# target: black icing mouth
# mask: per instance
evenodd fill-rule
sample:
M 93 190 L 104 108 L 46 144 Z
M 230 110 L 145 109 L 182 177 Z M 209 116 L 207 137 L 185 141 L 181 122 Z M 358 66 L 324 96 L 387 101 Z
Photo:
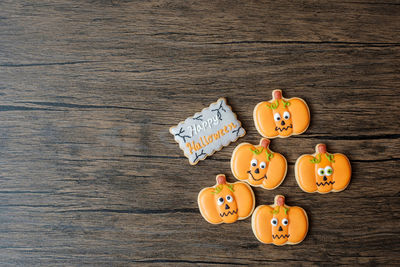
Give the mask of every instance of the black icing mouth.
M 334 181 L 330 181 L 328 182 L 322 182 L 320 183 L 316 182 L 316 185 L 319 186 L 332 185 L 336 182 Z
M 279 130 L 281 132 L 285 130 L 288 130 L 289 128 L 293 128 L 292 124 L 288 125 L 290 126 L 279 128 L 281 127 L 276 126 L 275 129 L 277 132 Z
M 267 178 L 265 174 L 263 177 L 262 177 L 258 179 L 254 178 L 254 177 L 251 172 L 250 169 L 248 172 L 251 176 L 254 181 L 259 181 L 265 178 L 266 179 Z
M 277 235 L 272 235 L 273 240 L 274 239 L 289 238 L 290 235 L 288 234 L 283 235 L 282 233 L 281 235 L 275 234 Z
M 237 214 L 238 209 L 237 211 L 237 209 L 235 210 L 222 213 L 220 213 L 220 216 L 223 217 L 231 215 Z

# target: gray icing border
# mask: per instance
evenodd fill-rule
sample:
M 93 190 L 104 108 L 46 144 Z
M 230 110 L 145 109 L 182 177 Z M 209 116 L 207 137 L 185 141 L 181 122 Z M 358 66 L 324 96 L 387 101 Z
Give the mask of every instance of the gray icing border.
M 231 142 L 235 142 L 238 138 L 244 136 L 246 132 L 236 115 L 228 104 L 225 98 L 219 98 L 217 101 L 211 104 L 200 112 L 195 113 L 192 117 L 190 117 L 169 129 L 170 133 L 174 136 L 175 141 L 179 144 L 180 149 L 184 151 L 185 156 L 188 158 L 191 165 L 195 165 L 199 160 L 203 160 L 207 157 L 222 149 L 223 147 L 228 146 Z

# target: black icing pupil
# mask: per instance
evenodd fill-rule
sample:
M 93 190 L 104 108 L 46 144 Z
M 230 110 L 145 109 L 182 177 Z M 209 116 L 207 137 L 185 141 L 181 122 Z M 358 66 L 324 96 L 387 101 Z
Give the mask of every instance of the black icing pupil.
M 288 119 L 288 116 L 283 117 L 286 119 Z
M 254 163 L 252 163 L 252 166 L 256 166 L 256 164 Z
M 278 122 L 280 119 L 280 117 L 277 117 Z
M 219 198 L 219 201 L 222 202 L 223 202 L 223 198 Z
M 232 199 L 228 196 L 227 199 L 228 200 Z

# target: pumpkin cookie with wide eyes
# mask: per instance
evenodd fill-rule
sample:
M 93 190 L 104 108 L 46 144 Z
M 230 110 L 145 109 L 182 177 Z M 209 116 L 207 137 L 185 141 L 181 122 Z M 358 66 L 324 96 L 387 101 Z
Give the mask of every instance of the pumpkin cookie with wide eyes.
M 242 182 L 230 183 L 226 183 L 226 178 L 224 174 L 220 174 L 216 176 L 217 184 L 212 187 L 208 187 L 201 190 L 198 196 L 198 203 L 201 214 L 207 222 L 214 224 L 227 223 L 231 223 L 245 219 L 251 215 L 255 206 L 255 196 L 250 186 Z
M 258 103 L 255 108 L 253 114 L 255 125 L 258 131 L 263 137 L 272 138 L 279 137 L 283 138 L 300 134 L 306 131 L 310 123 L 310 114 L 309 109 L 305 101 L 296 97 L 288 99 L 282 97 L 282 90 L 275 90 L 272 92 L 273 100 Z
M 295 165 L 295 176 L 298 184 L 303 191 L 310 193 L 316 192 L 321 193 L 338 192 L 344 190 L 350 182 L 351 178 L 351 167 L 349 159 L 343 154 L 338 153 L 332 154 L 327 152 L 325 144 L 318 144 L 316 147 L 316 152 L 312 155 L 303 155 L 298 158 Z
M 286 175 L 287 169 L 287 161 L 281 154 L 274 152 L 269 149 L 270 139 L 262 138 L 259 145 L 253 145 L 249 143 L 243 143 L 237 146 L 233 152 L 231 159 L 231 169 L 234 176 L 239 180 L 243 180 L 249 183 L 250 185 L 260 187 L 271 190 L 279 186 L 283 181 Z
M 259 241 L 268 244 L 280 245 L 279 246 L 288 244 L 293 245 L 302 242 L 306 236 L 308 231 L 308 218 L 306 212 L 300 207 L 294 206 L 290 207 L 285 204 L 285 197 L 281 195 L 276 195 L 273 205 L 261 205 L 256 208 L 252 216 L 252 229 L 254 234 Z

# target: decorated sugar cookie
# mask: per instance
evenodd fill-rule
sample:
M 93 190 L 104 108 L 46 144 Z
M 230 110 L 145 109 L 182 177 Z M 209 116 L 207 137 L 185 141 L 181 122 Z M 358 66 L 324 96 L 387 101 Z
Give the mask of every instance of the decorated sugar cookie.
M 198 163 L 198 161 L 203 160 L 217 151 L 235 141 L 240 137 L 244 136 L 246 132 L 232 109 L 227 103 L 225 98 L 221 98 L 216 101 L 218 102 L 213 103 L 208 107 L 181 122 L 177 125 L 170 128 L 170 132 L 174 137 L 175 141 L 179 144 L 180 149 L 184 150 L 184 154 L 188 159 L 190 164 L 194 165 Z
M 230 183 L 226 183 L 226 178 L 224 174 L 220 174 L 216 176 L 217 184 L 212 187 L 208 187 L 201 190 L 198 196 L 198 203 L 200 211 L 205 220 L 213 224 L 228 223 L 232 223 L 236 221 L 245 219 L 251 215 L 255 206 L 255 196 L 250 186 L 242 182 Z
M 310 114 L 309 109 L 305 101 L 297 97 L 288 99 L 282 97 L 282 90 L 274 90 L 272 93 L 273 99 L 269 101 L 264 101 L 257 104 L 254 110 L 253 115 L 255 125 L 258 131 L 263 137 L 272 138 L 279 137 L 283 138 L 300 134 L 306 131 L 310 122 Z
M 243 143 L 237 146 L 233 152 L 231 159 L 231 169 L 234 176 L 239 180 L 243 180 L 249 183 L 250 185 L 262 187 L 270 190 L 279 186 L 283 181 L 286 175 L 287 169 L 287 161 L 281 154 L 274 152 L 269 149 L 270 139 L 262 138 L 259 145 L 253 145 L 249 143 Z
M 343 154 L 338 153 L 332 154 L 327 152 L 325 144 L 318 144 L 316 147 L 316 152 L 312 155 L 303 155 L 298 158 L 295 165 L 295 175 L 297 182 L 302 190 L 309 193 L 319 192 L 320 193 L 338 192 L 344 190 L 349 184 L 351 177 L 351 166 L 347 157 Z
M 306 236 L 308 231 L 308 220 L 306 212 L 300 207 L 294 206 L 290 207 L 285 204 L 285 197 L 281 195 L 277 195 L 273 205 L 261 205 L 256 208 L 252 216 L 252 229 L 254 234 L 259 241 L 266 244 L 283 245 L 289 244 L 292 245 L 302 242 Z

